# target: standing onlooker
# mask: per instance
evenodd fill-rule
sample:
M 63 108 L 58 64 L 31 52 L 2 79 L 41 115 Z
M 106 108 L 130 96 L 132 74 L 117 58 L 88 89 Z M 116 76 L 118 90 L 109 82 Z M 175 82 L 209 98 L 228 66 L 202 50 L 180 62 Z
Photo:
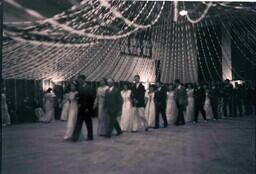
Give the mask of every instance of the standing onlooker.
M 154 88 L 151 84 L 149 87 L 149 92 L 148 90 L 145 94 L 145 101 L 146 105 L 145 110 L 145 116 L 148 122 L 148 126 L 152 128 L 155 127 L 155 120 L 156 114 L 155 109 L 155 105 L 154 96 L 155 98 Z
M 6 96 L 5 92 L 6 94 L 6 89 L 4 88 L 2 89 L 1 98 L 1 108 L 2 124 L 4 126 L 9 125 L 11 124 L 10 115 L 8 109 Z
M 121 119 L 120 124 L 122 131 L 132 131 L 133 121 L 134 121 L 132 109 L 131 94 L 131 90 L 129 89 L 130 87 L 128 82 L 127 81 L 124 85 L 124 89 L 121 92 L 122 102 L 123 100 L 122 104 Z
M 232 116 L 232 99 L 233 87 L 229 80 L 230 79 L 226 79 L 224 82 L 223 93 L 223 107 L 224 117 L 231 116 Z
M 254 114 L 256 117 L 256 85 L 255 83 L 254 92 L 254 96 L 253 94 L 254 98 L 253 96 L 254 100 L 253 99 L 254 106 Z
M 223 118 L 224 114 L 223 113 L 223 105 L 224 107 L 223 100 L 223 92 L 224 94 L 223 89 L 224 84 L 221 82 L 216 82 L 216 87 L 219 95 L 217 96 L 219 96 L 218 99 L 218 104 L 217 111 L 218 119 Z
M 19 122 L 35 122 L 37 120 L 34 110 L 34 104 L 30 97 L 26 96 L 23 100 L 19 107 L 18 108 Z
M 175 86 L 172 84 L 171 84 L 168 86 L 167 97 L 166 114 L 168 123 L 170 124 L 170 123 L 174 124 L 175 120 L 176 122 L 178 112 L 177 109 L 176 103 L 175 100 Z
M 178 111 L 178 115 L 177 120 L 175 123 L 175 125 L 185 125 L 184 112 L 186 109 L 186 107 L 188 103 L 187 99 L 187 95 L 185 87 L 180 83 L 180 80 L 175 80 L 176 89 L 175 90 L 175 99 Z
M 235 86 L 235 87 L 233 91 L 233 110 L 235 111 L 233 111 L 235 118 L 237 115 L 237 110 L 239 113 L 240 118 L 242 115 L 242 92 L 241 85 L 239 85 L 236 81 Z
M 254 93 L 253 95 L 253 90 L 250 83 L 247 82 L 247 84 L 245 84 L 245 94 L 244 98 L 245 110 L 245 115 L 248 116 L 252 114 L 253 112 L 253 102 L 254 98 L 253 100 Z

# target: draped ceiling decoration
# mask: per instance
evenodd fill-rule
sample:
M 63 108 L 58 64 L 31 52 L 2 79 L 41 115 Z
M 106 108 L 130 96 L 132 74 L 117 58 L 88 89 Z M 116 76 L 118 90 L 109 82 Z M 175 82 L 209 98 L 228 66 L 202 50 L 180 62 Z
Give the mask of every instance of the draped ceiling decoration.
M 178 78 L 185 82 L 198 82 L 198 71 L 202 72 L 203 81 L 210 80 L 223 79 L 218 64 L 228 64 L 219 53 L 219 48 L 222 43 L 217 26 L 222 28 L 230 34 L 233 45 L 251 64 L 256 65 L 256 54 L 255 47 L 249 44 L 256 41 L 255 34 L 255 8 L 250 4 L 223 3 L 185 2 L 145 1 L 121 1 L 97 0 L 93 1 L 85 0 L 79 4 L 72 7 L 68 10 L 57 14 L 49 18 L 45 18 L 42 14 L 26 9 L 29 14 L 35 14 L 41 18 L 33 22 L 25 22 L 21 24 L 7 23 L 4 26 L 3 55 L 3 77 L 7 79 L 39 79 L 57 81 L 68 80 L 80 73 L 84 74 L 92 81 L 97 81 L 104 77 L 112 77 L 116 80 L 132 80 L 135 74 L 139 74 L 144 82 L 155 82 L 156 62 L 160 59 L 161 75 L 161 81 L 169 83 Z M 135 52 L 124 50 L 131 48 L 131 41 L 127 42 L 128 38 L 134 38 L 140 50 Z M 138 42 L 135 36 L 147 31 L 151 37 L 140 38 Z M 233 72 L 239 76 L 239 72 L 232 68 Z M 245 38 L 241 33 L 247 33 Z M 250 43 L 244 38 L 251 39 Z M 184 14 L 180 13 L 183 9 Z

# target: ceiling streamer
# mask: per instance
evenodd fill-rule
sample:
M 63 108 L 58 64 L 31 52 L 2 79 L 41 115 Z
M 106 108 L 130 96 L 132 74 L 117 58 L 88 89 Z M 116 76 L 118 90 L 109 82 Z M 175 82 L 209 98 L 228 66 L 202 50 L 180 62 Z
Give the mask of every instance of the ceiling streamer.
M 102 66 L 102 62 L 111 62 L 110 67 L 114 68 L 120 57 L 118 49 L 114 49 L 120 44 L 118 39 L 125 37 L 142 29 L 149 28 L 159 20 L 164 7 L 165 2 L 142 2 L 132 1 L 128 2 L 124 1 L 82 1 L 79 5 L 73 6 L 71 9 L 56 15 L 51 18 L 40 20 L 33 23 L 24 23 L 21 25 L 5 24 L 4 29 L 4 46 L 3 55 L 4 59 L 3 78 L 32 79 L 48 79 L 63 80 L 68 79 L 78 74 L 82 71 L 87 74 L 92 74 L 96 75 L 88 77 L 94 81 L 97 74 L 103 74 L 96 68 L 100 65 L 105 70 L 110 72 L 106 67 Z M 98 40 L 118 40 L 115 42 L 100 41 Z M 98 73 L 93 73 L 96 69 Z M 132 11 L 128 11 L 132 8 Z
M 50 79 L 56 81 L 68 80 L 81 73 L 85 74 L 90 81 L 97 81 L 104 77 L 112 77 L 116 80 L 132 80 L 135 74 L 139 74 L 144 82 L 155 82 L 156 61 L 160 60 L 161 74 L 161 82 L 171 83 L 177 78 L 184 82 L 198 82 L 198 73 L 200 69 L 204 81 L 223 79 L 217 64 L 228 64 L 222 57 L 228 55 L 224 53 L 221 57 L 218 47 L 222 44 L 217 32 L 219 26 L 230 34 L 233 45 L 249 63 L 255 65 L 256 60 L 249 55 L 255 56 L 256 52 L 253 46 L 246 42 L 245 38 L 239 35 L 240 32 L 247 33 L 250 39 L 255 41 L 255 18 L 245 17 L 255 11 L 247 6 L 235 6 L 231 3 L 195 2 L 189 2 L 177 3 L 161 1 L 123 1 L 97 0 L 93 1 L 85 0 L 71 8 L 50 18 L 44 18 L 34 22 L 25 22 L 21 24 L 4 23 L 3 58 L 3 78 L 28 79 Z M 150 34 L 150 42 L 152 46 L 152 55 L 147 58 L 136 55 L 131 56 L 121 54 L 120 49 L 126 39 L 131 37 L 143 30 L 147 30 Z M 219 16 L 224 13 L 232 22 L 228 23 L 226 19 Z M 238 71 L 232 69 L 231 71 L 239 75 Z M 243 11 L 240 15 L 239 8 Z M 241 26 L 239 31 L 236 26 Z M 177 15 L 174 21 L 173 15 Z M 243 19 L 238 16 L 245 16 Z

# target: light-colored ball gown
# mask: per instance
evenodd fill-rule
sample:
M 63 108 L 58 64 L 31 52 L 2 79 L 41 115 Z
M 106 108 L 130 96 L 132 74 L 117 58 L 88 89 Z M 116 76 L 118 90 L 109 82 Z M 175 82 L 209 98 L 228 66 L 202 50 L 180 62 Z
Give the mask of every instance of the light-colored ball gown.
M 155 93 L 153 92 L 150 93 L 148 92 L 145 93 L 145 98 L 147 102 L 146 104 L 145 111 L 145 117 L 147 120 L 149 128 L 150 127 L 155 127 L 155 118 L 156 120 L 155 105 L 154 99 Z
M 2 93 L 1 96 L 1 108 L 2 120 L 2 124 L 3 126 L 7 125 L 10 125 L 11 123 L 10 119 L 10 115 L 9 113 L 7 104 L 6 97 L 5 93 Z
M 206 113 L 206 118 L 209 119 L 213 119 L 213 114 L 211 105 L 208 91 L 206 91 L 206 97 L 204 105 L 204 109 Z
M 68 116 L 66 132 L 64 136 L 64 139 L 70 139 L 72 137 L 76 122 L 77 118 L 78 109 L 78 105 L 77 101 L 76 96 L 78 92 L 76 91 L 74 92 L 69 92 L 68 95 L 69 105 Z
M 170 124 L 175 122 L 177 118 L 177 114 L 178 114 L 177 108 L 174 96 L 175 96 L 175 91 L 168 91 L 167 93 L 166 114 L 168 123 Z
M 61 116 L 60 120 L 65 121 L 68 119 L 68 115 L 69 107 L 70 104 L 68 98 L 69 98 L 69 94 L 68 96 L 69 93 L 66 93 L 63 98 L 62 105 L 62 109 Z
M 53 122 L 55 119 L 55 107 L 54 109 L 55 97 L 56 97 L 55 94 L 51 93 L 46 93 L 44 96 L 43 100 L 44 106 L 44 114 L 40 119 L 39 117 L 39 121 L 44 122 Z
M 98 105 L 98 126 L 97 131 L 98 135 L 106 135 L 108 127 L 108 118 L 107 118 L 103 108 L 104 101 L 105 95 L 105 93 L 108 88 L 107 86 L 102 86 L 104 87 L 100 87 L 97 89 L 97 93 L 95 103 L 96 104 Z
M 122 90 L 121 92 L 121 96 L 123 100 L 122 109 L 120 124 L 121 129 L 124 131 L 132 131 L 134 118 L 133 119 L 133 114 L 132 110 L 133 111 L 131 100 L 131 90 Z
M 194 117 L 194 95 L 193 97 L 194 93 L 194 89 L 187 89 L 188 105 L 186 106 L 186 110 L 184 115 L 185 117 L 185 122 L 192 122 Z

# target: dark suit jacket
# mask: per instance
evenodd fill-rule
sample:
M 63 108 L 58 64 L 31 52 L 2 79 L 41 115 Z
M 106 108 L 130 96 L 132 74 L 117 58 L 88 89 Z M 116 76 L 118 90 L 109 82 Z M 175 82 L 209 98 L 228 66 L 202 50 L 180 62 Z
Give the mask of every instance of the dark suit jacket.
M 141 84 L 140 83 L 137 89 L 135 84 L 134 86 L 133 86 L 131 95 L 132 101 L 133 106 L 136 107 L 145 107 L 145 89 L 143 85 Z M 137 102 L 137 103 L 135 102 L 136 100 Z
M 182 85 L 180 89 L 178 88 L 175 89 L 175 100 L 177 105 L 187 105 L 188 101 L 187 100 L 187 95 L 186 90 Z
M 167 91 L 165 87 L 161 87 L 161 88 L 160 92 L 158 89 L 156 90 L 154 100 L 157 107 L 164 107 L 162 108 L 166 107 L 166 105 Z
M 206 96 L 205 90 L 202 88 L 198 89 L 197 88 L 194 92 L 195 105 L 197 106 L 201 106 L 204 105 L 205 100 Z
M 94 90 L 88 85 L 84 85 L 86 86 L 78 86 L 78 104 L 80 105 L 79 109 L 89 109 L 89 111 L 92 111 L 93 109 L 93 107 L 95 96 Z
M 122 100 L 120 92 L 116 87 L 113 87 L 112 91 L 111 92 L 108 90 L 106 91 L 104 101 L 103 108 L 107 113 L 108 114 L 112 117 L 117 117 L 120 110 L 121 110 Z
M 218 89 L 219 88 L 214 88 L 216 89 L 210 89 L 209 92 L 209 97 L 211 101 L 212 102 L 216 102 L 214 103 L 218 102 L 218 99 L 220 95 L 220 93 Z

